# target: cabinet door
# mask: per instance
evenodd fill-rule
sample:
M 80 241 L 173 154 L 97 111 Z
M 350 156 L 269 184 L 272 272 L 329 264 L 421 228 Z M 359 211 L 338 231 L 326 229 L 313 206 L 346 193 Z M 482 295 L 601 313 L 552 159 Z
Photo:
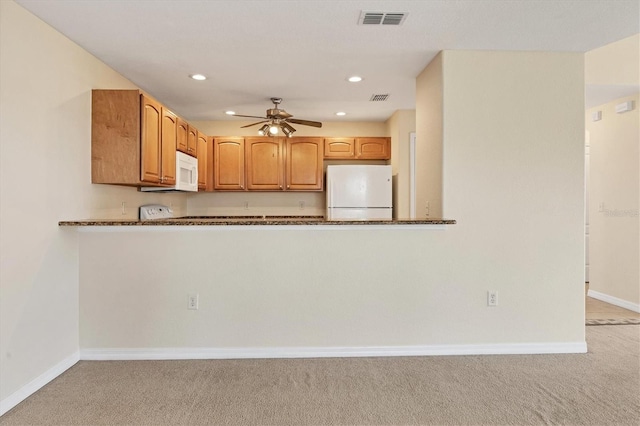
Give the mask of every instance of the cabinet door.
M 188 146 L 187 142 L 188 138 L 188 124 L 185 120 L 178 117 L 177 139 L 176 146 L 177 150 L 182 152 L 188 155 Z
M 207 145 L 207 137 L 202 133 L 198 131 L 197 134 L 197 149 L 198 157 L 197 155 L 198 165 L 198 189 L 207 190 L 207 178 L 208 174 L 207 159 L 207 154 L 208 150 Z
M 324 138 L 324 158 L 341 159 L 351 159 L 355 158 L 355 142 L 354 138 Z
M 235 137 L 228 137 L 224 138 L 214 138 L 214 168 L 214 189 L 219 190 L 241 190 L 245 189 L 245 170 L 244 139 Z
M 176 181 L 176 143 L 178 122 L 175 114 L 165 108 L 162 108 L 161 144 L 161 175 L 160 182 L 169 185 L 175 185 Z
M 142 182 L 159 183 L 161 179 L 161 136 L 162 108 L 160 104 L 154 100 L 141 94 L 141 159 L 140 178 Z
M 187 145 L 187 151 L 186 153 L 191 156 L 196 157 L 197 155 L 197 146 L 198 130 L 191 126 L 188 126 Z
M 274 137 L 245 138 L 245 155 L 247 171 L 247 190 L 283 190 L 283 171 L 284 167 L 283 146 L 283 142 L 282 138 Z
M 371 137 L 369 138 L 356 138 L 355 143 L 356 159 L 381 159 L 386 160 L 390 159 L 390 138 L 386 137 Z
M 323 189 L 323 151 L 324 143 L 322 138 L 304 137 L 295 137 L 286 140 L 286 190 L 301 190 L 310 191 Z

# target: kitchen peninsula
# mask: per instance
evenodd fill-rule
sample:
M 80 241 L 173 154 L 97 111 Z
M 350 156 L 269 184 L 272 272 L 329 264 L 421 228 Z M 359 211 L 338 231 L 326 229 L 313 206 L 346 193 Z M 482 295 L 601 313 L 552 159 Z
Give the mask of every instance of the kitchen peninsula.
M 275 225 L 280 226 L 303 225 L 325 226 L 329 225 L 359 225 L 363 226 L 370 225 L 374 226 L 397 225 L 449 225 L 456 224 L 455 220 L 435 218 L 411 219 L 377 220 L 326 220 L 321 216 L 304 216 L 300 217 L 288 216 L 218 216 L 210 217 L 187 217 L 150 220 L 119 220 L 115 219 L 97 220 L 60 221 L 58 226 L 74 226 L 79 227 L 102 226 L 223 226 L 227 225 L 238 226 L 246 225 L 255 226 Z

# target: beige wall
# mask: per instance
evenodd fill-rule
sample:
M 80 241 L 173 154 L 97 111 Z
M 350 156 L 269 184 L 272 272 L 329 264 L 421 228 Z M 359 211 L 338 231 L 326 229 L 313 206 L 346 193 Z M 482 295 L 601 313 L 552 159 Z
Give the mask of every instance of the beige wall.
M 36 378 L 78 354 L 78 247 L 76 231 L 58 228 L 57 221 L 71 219 L 137 217 L 137 205 L 156 202 L 172 203 L 178 211 L 186 211 L 186 196 L 140 194 L 133 188 L 103 186 L 90 184 L 90 92 L 92 88 L 135 88 L 131 83 L 12 1 L 0 1 L 0 8 L 0 178 L 0 252 L 0 401 L 5 401 Z M 122 215 L 122 201 L 126 202 L 126 214 Z
M 313 136 L 334 137 L 345 136 L 343 137 L 358 136 L 389 136 L 389 131 L 385 122 L 354 122 L 345 121 L 341 122 L 324 122 L 321 128 L 299 125 L 293 125 L 296 129 L 294 136 Z M 191 123 L 201 131 L 211 136 L 257 136 L 258 125 L 244 129 L 240 127 L 260 120 L 246 120 L 237 118 L 233 120 L 217 121 L 195 121 Z
M 640 130 L 639 94 L 635 94 L 586 111 L 586 128 L 589 135 L 590 145 L 589 221 L 590 229 L 590 290 L 619 299 L 630 304 L 629 308 L 640 309 Z M 635 106 L 633 111 L 620 114 L 615 113 L 615 105 L 632 100 Z M 594 122 L 591 119 L 591 114 L 596 111 L 602 111 L 602 120 Z
M 443 128 L 443 55 L 441 51 L 427 66 L 416 79 L 416 217 L 443 217 L 443 213 L 442 200 L 442 162 Z
M 387 122 L 392 142 L 391 160 L 392 170 L 394 177 L 394 217 L 399 218 L 410 218 L 410 178 L 409 174 L 410 168 L 410 133 L 415 132 L 416 126 L 416 110 L 400 110 L 395 112 Z
M 640 33 L 635 35 L 585 53 L 585 83 L 588 85 L 640 85 L 640 62 L 638 61 L 640 53 Z
M 590 229 L 590 295 L 640 312 L 640 254 L 637 211 L 640 188 L 639 178 L 640 162 L 639 147 L 640 121 L 638 117 L 638 98 L 640 90 L 640 33 L 586 53 L 585 66 L 586 91 L 594 96 L 586 115 L 587 133 L 591 140 L 591 178 L 589 215 Z M 635 102 L 633 111 L 622 114 L 615 114 L 615 105 L 628 100 Z M 591 112 L 602 111 L 602 121 L 592 122 Z
M 444 52 L 443 150 L 444 210 L 459 223 L 444 230 L 357 227 L 349 229 L 229 227 L 193 230 L 85 232 L 81 234 L 80 288 L 81 350 L 94 355 L 128 347 L 132 354 L 164 348 L 247 351 L 255 349 L 304 348 L 431 347 L 458 345 L 477 351 L 498 347 L 511 352 L 519 344 L 575 350 L 584 344 L 583 200 L 584 132 L 583 55 L 577 54 L 470 52 Z M 188 292 L 200 293 L 200 310 L 186 310 Z M 499 291 L 499 307 L 486 307 L 487 290 Z M 141 311 L 135 301 L 144 296 L 148 307 Z M 417 115 L 417 129 L 424 125 L 425 115 Z

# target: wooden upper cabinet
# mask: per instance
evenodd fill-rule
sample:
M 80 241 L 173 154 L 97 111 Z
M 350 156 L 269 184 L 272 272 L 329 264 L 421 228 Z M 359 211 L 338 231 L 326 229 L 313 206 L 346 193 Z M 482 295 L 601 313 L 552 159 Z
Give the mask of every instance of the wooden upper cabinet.
M 91 132 L 92 162 L 92 183 L 138 186 L 169 186 L 175 184 L 176 169 L 175 158 L 177 131 L 177 117 L 155 100 L 137 90 L 92 90 L 92 128 Z
M 244 138 L 240 137 L 215 137 L 213 140 L 214 149 L 213 156 L 213 185 L 215 190 L 245 190 L 245 145 Z
M 208 155 L 207 157 L 208 149 L 207 136 L 202 133 L 198 131 L 197 134 L 197 149 L 198 157 L 197 155 L 198 171 L 198 189 L 207 190 L 207 185 L 208 167 L 207 168 Z
M 197 157 L 198 132 L 198 130 L 193 127 L 189 125 L 188 127 L 187 142 L 187 149 L 186 153 L 190 156 Z
M 177 150 L 186 154 L 188 154 L 188 142 L 187 144 L 188 136 L 188 130 L 189 126 L 187 122 L 182 118 L 178 117 L 177 137 L 177 141 L 176 146 Z
M 324 158 L 333 159 L 351 159 L 355 158 L 355 138 L 324 138 Z
M 298 137 L 294 138 L 286 139 L 286 164 L 285 173 L 287 190 L 298 190 L 311 191 L 323 189 L 323 154 L 324 142 L 323 138 L 303 137 Z
M 245 154 L 246 168 L 247 190 L 280 190 L 284 189 L 284 183 L 283 168 L 284 160 L 283 143 L 282 138 L 272 137 L 249 137 L 245 139 Z
M 140 180 L 144 182 L 157 183 L 161 183 L 161 159 L 162 151 L 161 146 L 162 106 L 156 101 L 144 95 L 141 95 L 141 157 Z
M 356 159 L 387 160 L 391 158 L 391 145 L 389 137 L 370 137 L 366 138 L 355 138 L 355 155 Z
M 176 181 L 176 140 L 177 136 L 178 120 L 175 114 L 163 107 L 162 112 L 161 141 L 161 175 L 160 182 L 169 185 L 175 185 Z

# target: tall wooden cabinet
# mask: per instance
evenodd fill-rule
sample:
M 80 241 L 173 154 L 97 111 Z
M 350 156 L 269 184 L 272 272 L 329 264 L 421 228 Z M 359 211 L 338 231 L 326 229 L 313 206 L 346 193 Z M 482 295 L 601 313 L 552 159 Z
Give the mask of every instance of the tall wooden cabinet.
M 175 155 L 177 139 L 177 117 L 155 100 L 137 90 L 92 90 L 92 182 L 97 183 L 141 186 L 167 186 L 175 184 Z

